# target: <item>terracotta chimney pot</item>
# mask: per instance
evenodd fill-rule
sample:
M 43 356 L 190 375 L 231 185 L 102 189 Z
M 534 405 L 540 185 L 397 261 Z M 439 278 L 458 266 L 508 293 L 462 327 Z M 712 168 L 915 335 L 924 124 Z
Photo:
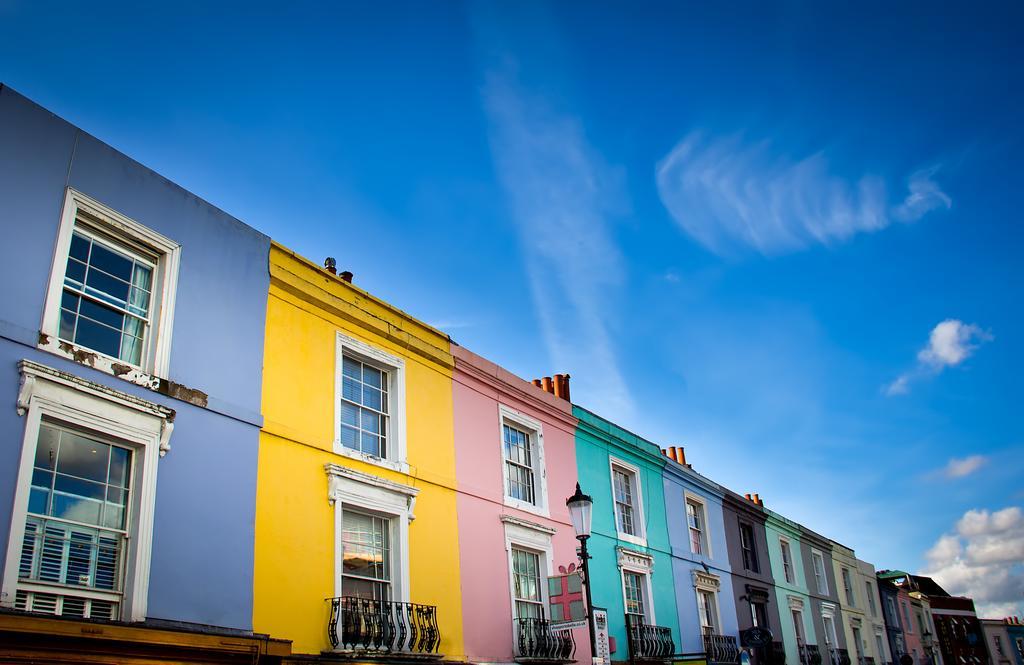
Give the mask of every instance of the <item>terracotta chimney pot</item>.
M 542 377 L 542 386 L 544 391 L 548 393 L 554 394 L 553 386 L 551 377 Z

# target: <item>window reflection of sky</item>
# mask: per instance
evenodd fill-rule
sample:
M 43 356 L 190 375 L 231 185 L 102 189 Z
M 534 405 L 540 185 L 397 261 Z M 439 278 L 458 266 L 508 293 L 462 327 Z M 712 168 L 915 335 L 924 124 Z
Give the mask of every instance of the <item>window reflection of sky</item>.
M 97 441 L 48 423 L 43 423 L 40 428 L 29 503 L 30 513 L 115 529 L 124 529 L 128 496 L 130 451 L 124 448 Z

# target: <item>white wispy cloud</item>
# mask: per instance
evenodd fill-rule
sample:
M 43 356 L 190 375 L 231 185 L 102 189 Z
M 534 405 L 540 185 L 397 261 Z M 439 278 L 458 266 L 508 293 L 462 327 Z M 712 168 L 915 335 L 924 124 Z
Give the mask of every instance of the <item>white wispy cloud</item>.
M 833 174 L 823 151 L 797 158 L 779 152 L 769 140 L 749 141 L 738 135 L 718 139 L 695 131 L 680 141 L 656 167 L 657 188 L 664 205 L 681 228 L 708 249 L 721 255 L 749 247 L 764 254 L 778 254 L 798 250 L 814 243 L 827 244 L 844 240 L 857 233 L 876 231 L 895 221 L 915 221 L 931 211 L 951 207 L 952 202 L 933 179 L 937 165 L 909 175 L 905 199 L 890 204 L 885 179 L 869 173 L 853 179 Z
M 943 474 L 950 479 L 955 479 L 964 477 L 972 474 L 979 470 L 988 462 L 988 458 L 982 455 L 971 455 L 964 458 L 951 458 L 943 470 Z
M 594 406 L 607 411 L 609 416 L 626 417 L 632 413 L 632 402 L 615 357 L 611 326 L 614 319 L 613 305 L 625 262 L 612 236 L 610 217 L 623 207 L 624 196 L 621 177 L 589 144 L 578 118 L 554 109 L 546 100 L 524 88 L 515 77 L 515 68 L 507 63 L 489 72 L 482 93 L 489 123 L 491 146 L 498 176 L 519 230 L 533 297 L 547 348 L 557 371 L 569 370 Z
M 959 365 L 972 355 L 982 343 L 993 340 L 993 336 L 975 324 L 968 324 L 956 319 L 947 319 L 936 325 L 930 333 L 928 344 L 917 353 L 917 363 L 914 368 L 902 374 L 883 388 L 887 396 L 901 395 L 908 393 L 912 381 L 936 375 L 946 368 Z
M 968 510 L 957 522 L 952 533 L 942 535 L 926 554 L 926 566 L 923 573 L 932 577 L 951 594 L 971 596 L 975 601 L 979 615 L 985 617 L 999 617 L 1022 614 L 1024 607 L 1024 513 L 1020 507 L 1012 506 L 993 512 L 986 510 Z

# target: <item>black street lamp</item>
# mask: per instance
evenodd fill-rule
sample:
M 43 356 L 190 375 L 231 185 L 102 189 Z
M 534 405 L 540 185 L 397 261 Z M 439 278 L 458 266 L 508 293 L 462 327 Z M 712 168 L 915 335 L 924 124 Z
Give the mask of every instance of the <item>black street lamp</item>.
M 591 558 L 587 550 L 587 541 L 590 537 L 593 501 L 591 497 L 583 493 L 577 481 L 575 493 L 565 501 L 569 511 L 571 521 L 576 534 L 576 538 L 580 541 L 579 555 L 582 571 L 582 583 L 584 587 L 587 610 L 587 619 L 592 659 L 596 658 L 596 640 L 588 561 Z

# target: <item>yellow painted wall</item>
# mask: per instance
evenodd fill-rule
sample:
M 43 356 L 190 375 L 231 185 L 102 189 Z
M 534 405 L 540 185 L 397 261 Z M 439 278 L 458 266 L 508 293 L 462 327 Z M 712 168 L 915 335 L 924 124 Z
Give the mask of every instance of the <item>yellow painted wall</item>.
M 414 520 L 409 527 L 410 602 L 437 605 L 441 637 L 440 652 L 450 659 L 464 660 L 456 507 L 450 344 L 446 336 L 332 275 L 275 243 L 270 254 L 271 286 L 268 300 L 262 408 L 264 423 L 260 444 L 257 491 L 253 630 L 293 641 L 293 653 L 317 653 L 330 647 L 327 636 L 328 604 L 324 600 L 334 594 L 335 556 L 334 510 L 328 501 L 328 480 L 323 465 L 333 463 L 418 488 Z M 336 335 L 337 331 L 405 359 L 406 445 L 410 473 L 404 474 L 333 453 Z

